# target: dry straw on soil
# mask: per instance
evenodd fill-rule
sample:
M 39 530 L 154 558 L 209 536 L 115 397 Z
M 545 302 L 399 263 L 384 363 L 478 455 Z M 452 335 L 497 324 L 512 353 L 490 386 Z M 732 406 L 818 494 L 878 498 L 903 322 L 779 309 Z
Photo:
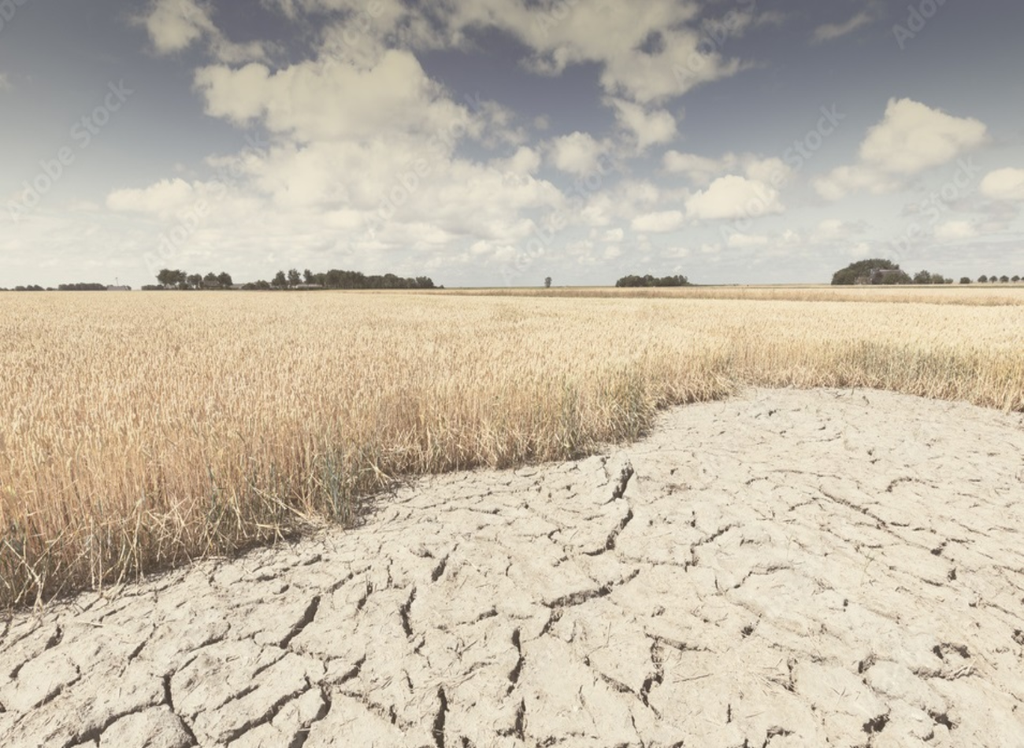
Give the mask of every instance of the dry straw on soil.
M 871 387 L 1024 411 L 1024 305 L 975 293 L 969 303 L 862 303 L 686 298 L 549 298 L 397 294 L 64 294 L 0 295 L 0 606 L 22 605 L 88 586 L 102 586 L 204 555 L 228 553 L 291 531 L 307 518 L 351 519 L 359 499 L 405 476 L 453 469 L 570 458 L 609 442 L 634 439 L 648 428 L 658 407 L 719 398 L 745 385 Z

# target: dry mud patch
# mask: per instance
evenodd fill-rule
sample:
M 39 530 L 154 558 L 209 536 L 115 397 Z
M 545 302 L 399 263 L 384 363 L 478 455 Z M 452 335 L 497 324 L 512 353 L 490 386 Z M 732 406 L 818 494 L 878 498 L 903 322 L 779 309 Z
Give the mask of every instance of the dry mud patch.
M 535 746 L 1024 746 L 1024 427 L 1021 416 L 873 391 L 753 390 L 734 400 L 681 408 L 664 414 L 650 438 L 580 462 L 432 477 L 395 492 L 355 531 L 327 531 L 293 545 L 257 551 L 235 561 L 209 561 L 115 593 L 91 594 L 0 624 L 0 746 L 119 748 L 397 746 L 444 748 Z

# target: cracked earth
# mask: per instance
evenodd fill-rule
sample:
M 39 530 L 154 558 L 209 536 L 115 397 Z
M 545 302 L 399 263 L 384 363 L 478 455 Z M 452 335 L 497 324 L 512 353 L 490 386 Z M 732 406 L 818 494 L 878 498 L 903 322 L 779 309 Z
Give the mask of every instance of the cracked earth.
M 357 530 L 326 530 L 300 542 L 256 551 L 234 561 L 213 560 L 113 592 L 91 593 L 0 623 L 0 745 L 106 748 L 401 746 L 432 748 L 540 746 L 1024 746 L 1024 417 L 875 391 L 753 391 L 730 401 L 679 408 L 664 414 L 649 439 L 581 461 L 509 471 L 458 473 L 421 480 L 380 501 Z

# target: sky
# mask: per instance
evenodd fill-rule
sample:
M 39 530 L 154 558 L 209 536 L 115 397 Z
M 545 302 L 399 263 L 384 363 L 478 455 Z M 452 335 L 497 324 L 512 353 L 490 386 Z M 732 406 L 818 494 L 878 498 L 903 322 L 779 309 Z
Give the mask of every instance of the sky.
M 231 274 L 237 283 L 270 277 L 279 269 L 340 269 L 429 277 L 448 287 L 566 285 L 608 285 L 626 274 L 682 275 L 699 284 L 820 283 L 854 260 L 877 257 L 951 276 L 1024 275 L 1024 4 L 1016 0 L 650 0 L 632 3 L 608 0 L 153 0 L 133 3 L 111 0 L 0 0 L 0 287 L 85 282 L 151 284 L 160 268 Z

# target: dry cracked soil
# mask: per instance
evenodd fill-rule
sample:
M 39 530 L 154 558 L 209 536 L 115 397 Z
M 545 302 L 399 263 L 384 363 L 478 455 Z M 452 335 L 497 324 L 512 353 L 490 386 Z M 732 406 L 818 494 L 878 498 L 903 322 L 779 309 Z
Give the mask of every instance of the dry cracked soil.
M 754 390 L 728 401 L 675 409 L 641 442 L 573 463 L 453 474 L 419 480 L 382 500 L 355 531 L 324 530 L 299 542 L 256 551 L 236 560 L 214 560 L 115 591 L 86 594 L 0 624 L 0 746 L 115 748 L 398 746 L 440 748 L 539 746 L 1024 746 L 1024 419 L 1020 416 L 881 392 Z

